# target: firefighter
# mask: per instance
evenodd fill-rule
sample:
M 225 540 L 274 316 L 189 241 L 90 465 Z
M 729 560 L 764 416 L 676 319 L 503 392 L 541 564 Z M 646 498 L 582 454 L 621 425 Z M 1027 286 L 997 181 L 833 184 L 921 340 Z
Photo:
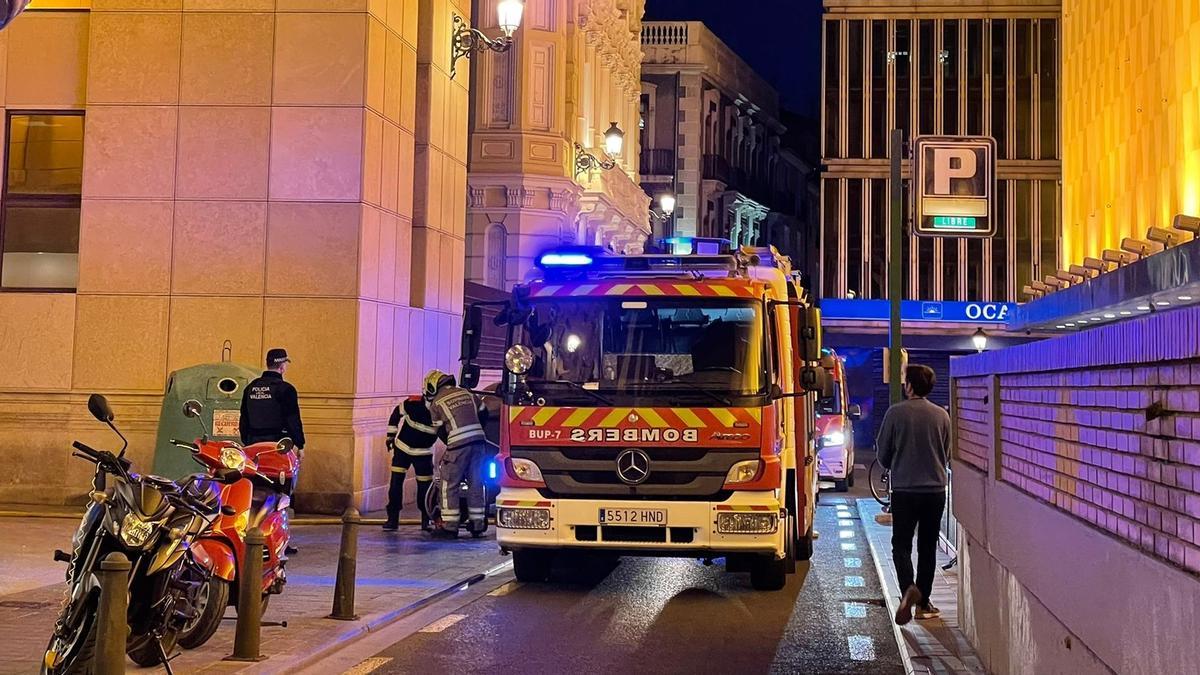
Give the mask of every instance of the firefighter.
M 438 370 L 433 370 L 425 377 L 423 394 L 428 404 L 433 422 L 445 442 L 446 449 L 440 465 L 440 477 L 442 481 L 441 502 L 443 529 L 433 532 L 435 537 L 456 538 L 460 519 L 460 487 L 465 477 L 468 483 L 468 515 L 471 531 L 481 533 L 486 529 L 485 502 L 481 478 L 482 464 L 486 454 L 486 437 L 480 419 L 480 407 L 473 394 L 465 388 L 458 387 L 453 376 Z
M 398 529 L 398 522 L 403 500 L 403 487 L 407 472 L 411 467 L 415 472 L 417 484 L 416 499 L 421 515 L 421 528 L 428 532 L 431 528 L 426 507 L 426 497 L 433 475 L 433 446 L 438 437 L 428 408 L 422 396 L 410 396 L 401 404 L 395 407 L 389 419 L 386 441 L 387 448 L 392 452 L 391 475 L 388 496 L 387 519 L 383 526 L 384 530 L 393 531 Z

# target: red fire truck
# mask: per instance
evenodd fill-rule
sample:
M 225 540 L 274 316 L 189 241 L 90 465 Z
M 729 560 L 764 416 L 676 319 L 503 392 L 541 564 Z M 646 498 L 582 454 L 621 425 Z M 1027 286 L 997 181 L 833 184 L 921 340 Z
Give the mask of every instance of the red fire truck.
M 829 381 L 820 363 L 820 317 L 786 259 L 772 249 L 745 249 L 726 255 L 667 255 L 609 256 L 598 250 L 573 248 L 546 252 L 538 260 L 542 278 L 516 287 L 493 320 L 506 331 L 507 348 L 501 385 L 501 491 L 497 499 L 498 543 L 514 555 L 515 573 L 523 581 L 547 580 L 555 553 L 565 549 L 588 549 L 623 555 L 661 555 L 726 560 L 727 570 L 749 571 L 755 589 L 780 589 L 797 561 L 811 557 L 816 483 L 814 403 Z M 468 307 L 463 336 L 463 383 L 476 386 L 483 306 Z

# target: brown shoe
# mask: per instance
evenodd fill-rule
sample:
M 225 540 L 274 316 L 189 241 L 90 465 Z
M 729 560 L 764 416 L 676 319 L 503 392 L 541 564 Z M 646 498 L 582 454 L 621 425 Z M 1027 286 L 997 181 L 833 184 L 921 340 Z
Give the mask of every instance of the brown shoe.
M 896 624 L 901 626 L 905 625 L 911 621 L 913 617 L 913 607 L 919 605 L 922 599 L 922 595 L 919 589 L 914 585 L 910 585 L 905 592 L 903 596 L 899 607 L 896 612 L 894 619 Z
M 940 618 L 941 614 L 940 610 L 930 602 L 925 602 L 925 603 L 916 607 L 914 615 L 917 620 L 930 620 Z

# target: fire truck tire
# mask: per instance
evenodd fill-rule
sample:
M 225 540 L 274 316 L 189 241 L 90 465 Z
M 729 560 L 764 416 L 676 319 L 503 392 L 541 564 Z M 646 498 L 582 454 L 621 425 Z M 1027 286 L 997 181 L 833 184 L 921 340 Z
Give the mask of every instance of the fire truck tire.
M 751 568 L 751 585 L 755 590 L 766 591 L 776 591 L 781 589 L 786 585 L 788 561 L 786 557 L 782 559 L 776 559 L 770 555 L 757 557 L 753 562 Z
M 534 549 L 518 549 L 513 552 L 514 573 L 517 579 L 522 582 L 543 582 L 549 579 L 553 557 L 553 552 Z
M 807 532 L 797 540 L 794 551 L 795 553 L 795 560 L 800 561 L 805 561 L 810 560 L 813 554 L 813 528 L 810 526 Z

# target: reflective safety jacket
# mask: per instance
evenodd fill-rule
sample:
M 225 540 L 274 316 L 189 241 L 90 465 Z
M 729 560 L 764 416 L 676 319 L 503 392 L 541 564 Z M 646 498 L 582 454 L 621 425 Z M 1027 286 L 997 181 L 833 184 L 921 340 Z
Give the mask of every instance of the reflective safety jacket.
M 432 455 L 433 446 L 437 439 L 437 430 L 429 410 L 420 396 L 414 396 L 407 399 L 392 411 L 388 424 L 386 444 L 390 450 L 400 450 L 411 456 Z
M 480 419 L 480 407 L 473 394 L 461 387 L 443 387 L 428 404 L 434 425 L 443 434 L 447 449 L 454 449 L 478 441 L 485 441 L 486 437 Z

